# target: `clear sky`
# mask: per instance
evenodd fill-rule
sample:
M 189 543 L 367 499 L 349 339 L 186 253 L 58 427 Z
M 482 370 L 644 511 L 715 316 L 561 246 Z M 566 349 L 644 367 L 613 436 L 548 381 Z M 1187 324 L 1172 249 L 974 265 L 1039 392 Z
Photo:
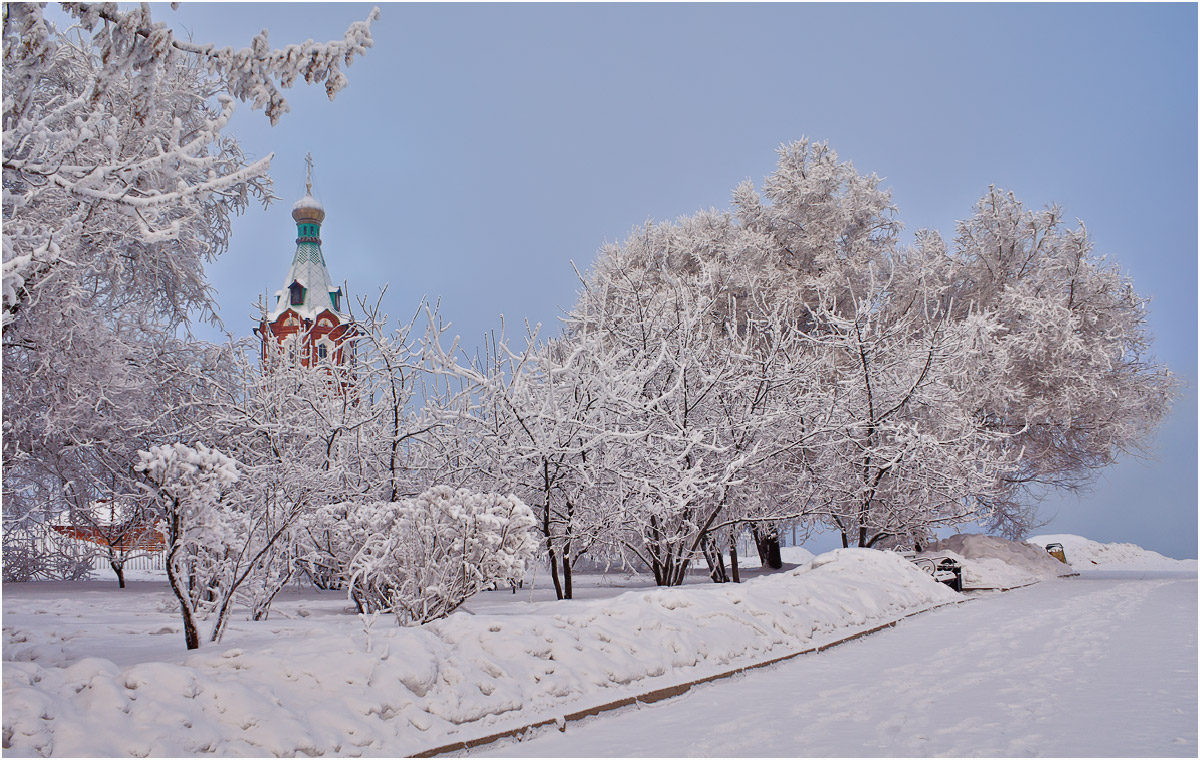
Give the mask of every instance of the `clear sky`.
M 317 195 L 327 208 L 322 245 L 333 278 L 361 296 L 389 283 L 385 304 L 393 315 L 408 317 L 422 296 L 441 300 L 441 311 L 470 347 L 505 320 L 515 334 L 526 320 L 550 326 L 575 299 L 573 262 L 586 269 L 603 243 L 622 240 L 639 224 L 727 206 L 736 183 L 770 174 L 778 145 L 804 136 L 828 142 L 862 173 L 877 173 L 892 192 L 908 232 L 935 227 L 947 238 L 991 184 L 1013 191 L 1029 207 L 1058 203 L 1086 224 L 1099 252 L 1118 262 L 1152 303 L 1150 319 L 1156 353 L 1187 385 L 1146 461 L 1127 460 L 1109 469 L 1088 494 L 1047 499 L 1043 532 L 1073 532 L 1101 541 L 1131 541 L 1176 557 L 1197 557 L 1197 7 L 1193 4 L 813 5 L 641 4 L 382 4 L 373 50 L 346 70 L 351 85 L 331 104 L 321 88 L 296 88 L 287 93 L 293 109 L 276 128 L 243 103 L 229 130 L 254 157 L 275 153 L 272 171 L 282 203 L 249 212 L 235 222 L 232 250 L 209 269 L 228 331 L 248 335 L 257 295 L 281 288 L 295 245 L 290 206 L 303 192 L 304 154 L 314 154 Z M 183 4 L 177 12 L 156 4 L 157 18 L 191 31 L 196 41 L 241 46 L 266 27 L 274 44 L 338 38 L 350 22 L 366 18 L 370 4 Z

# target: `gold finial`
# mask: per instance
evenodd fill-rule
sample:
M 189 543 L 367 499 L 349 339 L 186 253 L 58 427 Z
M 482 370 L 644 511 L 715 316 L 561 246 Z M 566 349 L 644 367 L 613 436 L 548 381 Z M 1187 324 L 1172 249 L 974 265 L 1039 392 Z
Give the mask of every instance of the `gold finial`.
M 312 176 L 313 160 L 310 152 L 305 155 L 305 162 L 307 167 L 306 182 L 306 194 L 311 196 L 312 180 Z

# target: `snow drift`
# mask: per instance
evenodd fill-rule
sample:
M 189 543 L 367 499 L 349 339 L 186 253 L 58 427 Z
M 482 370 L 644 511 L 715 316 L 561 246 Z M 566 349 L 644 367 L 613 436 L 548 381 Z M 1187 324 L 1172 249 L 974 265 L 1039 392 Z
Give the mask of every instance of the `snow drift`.
M 1068 561 L 1075 570 L 1104 569 L 1135 570 L 1151 571 L 1196 570 L 1198 561 L 1174 559 L 1130 543 L 1100 543 L 1074 534 L 1050 534 L 1031 537 L 1028 542 L 1043 547 L 1050 543 L 1062 543 Z
M 373 628 L 350 616 L 321 619 L 302 635 L 277 639 L 252 651 L 212 648 L 189 656 L 182 664 L 146 662 L 122 669 L 107 659 L 87 658 L 57 666 L 38 662 L 4 662 L 3 742 L 6 754 L 83 755 L 191 755 L 202 753 L 265 755 L 384 753 L 402 755 L 726 671 L 821 644 L 960 597 L 896 554 L 845 548 L 830 552 L 795 570 L 741 584 L 628 592 L 614 598 L 560 605 L 544 604 L 523 615 L 455 615 L 417 628 L 397 628 L 382 619 Z M 23 654 L 6 646 L 5 658 Z
M 1003 589 L 1012 588 L 1072 573 L 1072 569 L 1047 554 L 1044 549 L 998 537 L 979 534 L 957 534 L 935 542 L 924 555 L 949 555 L 963 564 L 963 589 Z

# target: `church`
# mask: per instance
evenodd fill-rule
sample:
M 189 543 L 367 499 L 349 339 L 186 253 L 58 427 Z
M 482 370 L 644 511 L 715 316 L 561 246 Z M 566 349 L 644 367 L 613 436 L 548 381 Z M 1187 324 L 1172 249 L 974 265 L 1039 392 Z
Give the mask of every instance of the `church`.
M 273 305 L 269 303 L 265 318 L 254 331 L 261 337 L 263 366 L 267 366 L 267 352 L 294 336 L 299 336 L 302 364 L 306 366 L 352 367 L 354 363 L 353 326 L 341 287 L 332 283 L 322 251 L 320 234 L 325 212 L 322 203 L 312 196 L 312 159 L 310 153 L 307 157 L 306 194 L 292 206 L 292 216 L 297 226 L 296 249 L 282 289 L 275 292 Z

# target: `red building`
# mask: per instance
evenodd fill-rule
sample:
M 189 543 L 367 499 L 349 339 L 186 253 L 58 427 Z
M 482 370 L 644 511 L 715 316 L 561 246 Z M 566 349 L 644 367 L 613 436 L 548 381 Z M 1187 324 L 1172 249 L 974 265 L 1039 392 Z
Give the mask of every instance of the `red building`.
M 323 205 L 312 196 L 311 155 L 305 158 L 309 165 L 306 195 L 294 204 L 292 214 L 297 226 L 296 250 L 283 289 L 276 291 L 273 306 L 269 305 L 266 317 L 255 331 L 262 339 L 262 358 L 266 367 L 267 352 L 293 336 L 299 336 L 302 362 L 305 366 L 327 364 L 332 367 L 352 367 L 354 362 L 352 334 L 354 326 L 345 305 L 342 289 L 334 285 L 329 275 L 321 248 L 320 229 L 325 217 Z

